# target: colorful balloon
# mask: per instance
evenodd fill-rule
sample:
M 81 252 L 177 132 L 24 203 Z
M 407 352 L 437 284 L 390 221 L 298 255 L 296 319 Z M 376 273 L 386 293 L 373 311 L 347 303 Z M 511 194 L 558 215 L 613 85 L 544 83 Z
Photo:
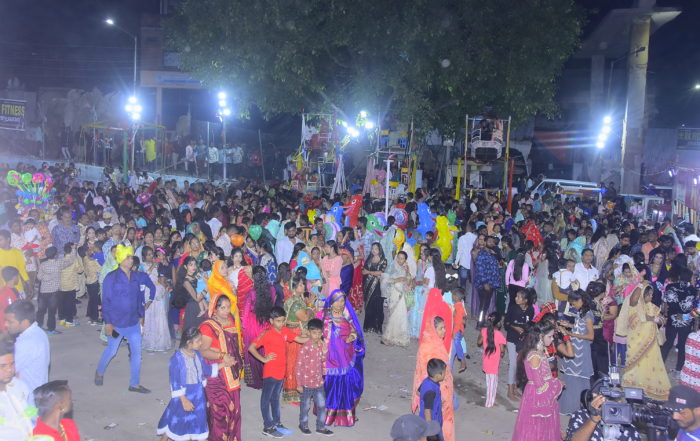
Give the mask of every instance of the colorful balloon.
M 45 179 L 45 177 L 42 173 L 36 172 L 32 177 L 32 183 L 37 184 L 43 183 Z
M 441 251 L 442 262 L 445 262 L 452 256 L 454 233 L 452 232 L 458 229 L 449 225 L 448 217 L 444 216 L 438 216 L 436 220 L 436 227 L 438 234 L 435 244 Z
M 21 175 L 21 182 L 26 185 L 28 185 L 32 183 L 32 174 L 28 173 L 25 173 Z
M 259 225 L 251 225 L 249 228 L 248 232 L 251 238 L 255 241 L 256 241 L 261 237 L 262 233 L 262 227 Z
M 240 247 L 245 243 L 245 239 L 243 235 L 237 234 L 232 234 L 230 237 L 231 244 L 235 247 Z
M 7 177 L 7 181 L 8 185 L 14 187 L 18 186 L 20 182 L 21 176 L 17 171 L 11 170 L 10 172 L 9 170 Z

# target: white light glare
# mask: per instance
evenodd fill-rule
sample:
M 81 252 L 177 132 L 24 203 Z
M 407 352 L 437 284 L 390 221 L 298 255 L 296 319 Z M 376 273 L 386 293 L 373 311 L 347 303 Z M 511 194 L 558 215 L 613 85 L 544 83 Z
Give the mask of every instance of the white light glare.
M 374 128 L 374 123 L 370 121 L 367 121 L 364 126 L 366 129 L 371 130 Z
M 608 115 L 603 118 L 603 122 L 606 124 L 610 124 L 612 121 L 612 117 Z
M 605 142 L 607 139 L 607 134 L 603 133 L 600 133 L 598 137 L 598 142 Z
M 695 178 L 693 180 L 693 185 L 697 185 L 696 186 L 698 185 L 698 180 L 699 179 Z
M 599 141 L 596 143 L 596 147 L 600 149 L 602 149 L 604 146 L 604 142 Z
M 226 93 L 222 91 L 220 92 L 219 92 L 217 96 L 219 100 L 225 100 L 227 97 Z
M 344 121 L 341 121 L 341 125 L 346 128 L 348 127 L 348 123 Z
M 353 137 L 358 137 L 359 135 L 359 131 L 353 127 L 348 127 L 348 134 Z
M 231 110 L 229 108 L 225 108 L 224 110 L 223 108 L 223 114 L 226 116 L 230 116 L 231 114 Z
M 218 103 L 220 108 L 222 108 L 226 107 L 227 104 L 225 100 L 220 100 Z
M 606 134 L 609 134 L 611 131 L 612 130 L 610 126 L 608 125 L 606 125 L 602 127 L 601 131 Z
M 127 104 L 126 106 L 125 104 L 125 111 L 129 113 L 132 113 L 133 111 L 133 106 L 131 104 Z
M 105 21 L 106 24 L 110 25 L 114 25 L 114 23 L 113 19 L 109 18 L 106 18 Z
M 128 102 L 132 104 L 138 103 L 137 102 L 137 98 L 135 96 L 131 96 L 128 98 Z
M 673 172 L 672 170 L 668 170 L 668 173 L 671 178 L 673 177 Z
M 133 113 L 131 116 L 132 120 L 137 121 L 141 119 L 141 115 L 138 113 Z
M 367 112 L 363 110 L 363 111 L 360 112 L 360 117 L 362 118 L 366 118 L 368 114 L 367 113 Z

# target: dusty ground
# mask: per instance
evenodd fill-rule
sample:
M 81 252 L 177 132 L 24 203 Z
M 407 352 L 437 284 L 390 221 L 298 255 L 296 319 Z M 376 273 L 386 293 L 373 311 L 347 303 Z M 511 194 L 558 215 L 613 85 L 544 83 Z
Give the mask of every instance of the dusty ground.
M 128 349 L 123 345 L 106 372 L 104 386 L 94 387 L 93 378 L 97 363 L 103 349 L 96 327 L 88 326 L 83 318 L 83 325 L 70 329 L 61 328 L 63 334 L 50 337 L 52 360 L 50 379 L 67 379 L 73 390 L 74 416 L 83 440 L 105 441 L 154 440 L 156 426 L 169 398 L 168 371 L 168 359 L 172 353 L 143 353 L 141 383 L 153 391 L 150 395 L 127 392 L 129 372 Z M 417 343 L 413 342 L 408 349 L 382 346 L 377 335 L 368 335 L 367 340 L 367 354 L 365 364 L 365 391 L 358 409 L 359 421 L 354 428 L 333 428 L 337 440 L 387 440 L 392 422 L 399 416 L 410 412 L 410 389 L 412 384 Z M 455 374 L 455 385 L 462 406 L 455 413 L 458 440 L 483 441 L 510 440 L 516 416 L 517 403 L 512 403 L 505 398 L 507 359 L 502 359 L 499 392 L 495 409 L 483 408 L 485 379 L 480 369 L 480 356 L 476 350 L 476 333 L 473 320 L 468 323 L 469 346 L 472 357 L 467 371 L 461 374 Z M 262 425 L 259 407 L 260 391 L 242 387 L 243 437 L 245 441 L 269 439 L 261 434 Z M 298 407 L 282 404 L 282 423 L 296 432 L 285 439 L 320 439 L 324 437 L 314 435 L 304 436 L 298 432 Z M 78 307 L 82 318 L 86 301 Z M 112 423 L 117 425 L 112 429 L 104 429 Z

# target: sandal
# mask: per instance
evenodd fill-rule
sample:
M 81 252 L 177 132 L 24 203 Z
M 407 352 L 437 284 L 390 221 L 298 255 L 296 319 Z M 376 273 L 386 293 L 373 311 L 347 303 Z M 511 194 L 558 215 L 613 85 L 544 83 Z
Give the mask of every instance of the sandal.
M 144 394 L 147 394 L 151 392 L 150 390 L 141 385 L 139 385 L 134 387 L 132 386 L 131 385 L 128 389 L 129 391 L 136 392 Z

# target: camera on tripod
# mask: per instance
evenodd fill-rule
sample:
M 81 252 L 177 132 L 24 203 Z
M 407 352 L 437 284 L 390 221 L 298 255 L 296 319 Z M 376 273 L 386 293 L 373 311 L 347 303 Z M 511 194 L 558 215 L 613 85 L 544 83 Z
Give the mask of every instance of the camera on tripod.
M 607 398 L 600 411 L 603 425 L 633 425 L 641 429 L 646 428 L 649 435 L 648 440 L 663 439 L 656 436 L 678 429 L 676 423 L 673 419 L 671 411 L 662 407 L 659 402 L 646 398 L 642 388 L 622 387 L 619 369 L 611 365 L 609 375 L 603 375 L 593 386 L 591 391 L 600 394 Z

